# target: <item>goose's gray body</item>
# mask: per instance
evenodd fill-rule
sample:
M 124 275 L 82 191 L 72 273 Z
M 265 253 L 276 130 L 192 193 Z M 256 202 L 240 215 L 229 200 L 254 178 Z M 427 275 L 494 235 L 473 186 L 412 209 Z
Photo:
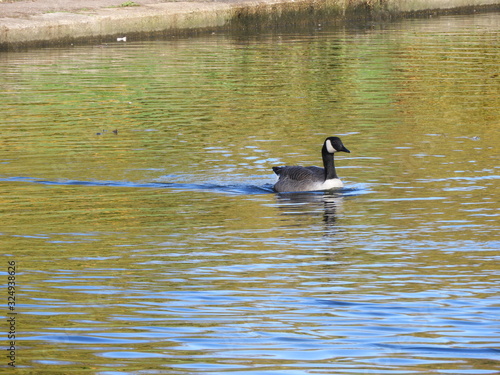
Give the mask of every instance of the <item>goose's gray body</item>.
M 274 186 L 274 190 L 278 192 L 294 192 L 305 191 L 328 190 L 343 187 L 343 183 L 338 177 L 335 170 L 334 161 L 334 153 L 341 151 L 346 152 L 350 152 L 342 143 L 339 137 L 330 137 L 325 140 L 322 149 L 322 155 L 324 168 L 313 166 L 304 167 L 300 166 L 289 166 L 273 167 L 273 170 L 279 178 L 277 182 Z

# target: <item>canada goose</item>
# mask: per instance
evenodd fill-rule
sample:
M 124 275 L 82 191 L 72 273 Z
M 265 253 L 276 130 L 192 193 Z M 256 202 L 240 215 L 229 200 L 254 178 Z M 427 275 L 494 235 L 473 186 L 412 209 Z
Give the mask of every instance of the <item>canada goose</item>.
M 335 188 L 339 188 L 343 187 L 343 183 L 337 176 L 334 164 L 334 153 L 341 151 L 349 153 L 351 152 L 346 148 L 338 137 L 328 137 L 325 141 L 322 148 L 322 155 L 324 168 L 312 166 L 307 167 L 297 166 L 290 166 L 272 167 L 273 170 L 279 178 L 277 182 L 273 187 L 275 191 L 280 192 L 315 191 L 320 190 L 329 190 Z

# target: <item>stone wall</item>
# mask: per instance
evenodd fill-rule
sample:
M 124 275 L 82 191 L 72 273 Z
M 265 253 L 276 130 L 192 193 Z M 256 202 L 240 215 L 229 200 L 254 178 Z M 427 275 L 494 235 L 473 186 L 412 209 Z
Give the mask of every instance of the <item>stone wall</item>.
M 0 50 L 6 50 L 29 46 L 41 46 L 58 44 L 108 42 L 124 36 L 141 39 L 158 35 L 190 33 L 211 30 L 228 29 L 245 32 L 272 28 L 298 26 L 323 22 L 338 23 L 351 19 L 375 19 L 399 17 L 429 12 L 438 13 L 461 10 L 467 12 L 487 10 L 500 10 L 500 0 L 256 0 L 223 0 L 208 2 L 191 1 L 187 2 L 162 2 L 151 0 L 142 0 L 138 6 L 125 7 L 109 6 L 111 0 L 92 1 L 88 7 L 84 0 L 78 2 L 81 9 L 54 8 L 54 2 L 39 0 L 34 2 L 26 2 L 0 3 Z M 29 9 L 36 3 L 36 13 L 30 14 Z M 23 17 L 12 11 L 17 8 L 23 11 Z M 47 12 L 43 13 L 43 6 L 47 2 Z

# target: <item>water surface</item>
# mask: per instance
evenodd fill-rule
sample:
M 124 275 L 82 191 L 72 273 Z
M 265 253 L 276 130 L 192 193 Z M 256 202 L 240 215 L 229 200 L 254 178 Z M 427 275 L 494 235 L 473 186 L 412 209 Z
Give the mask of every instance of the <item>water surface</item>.
M 1 241 L 5 276 L 9 259 L 16 261 L 16 363 L 19 374 L 223 374 L 432 374 L 494 374 L 499 370 L 498 296 L 500 239 L 498 233 L 500 88 L 499 13 L 405 21 L 364 28 L 320 29 L 244 37 L 219 34 L 190 39 L 124 43 L 0 54 L 1 141 L 0 146 Z M 352 153 L 336 156 L 337 170 L 346 188 L 332 193 L 274 194 L 271 166 L 287 164 L 319 165 L 321 142 L 328 136 L 339 135 Z

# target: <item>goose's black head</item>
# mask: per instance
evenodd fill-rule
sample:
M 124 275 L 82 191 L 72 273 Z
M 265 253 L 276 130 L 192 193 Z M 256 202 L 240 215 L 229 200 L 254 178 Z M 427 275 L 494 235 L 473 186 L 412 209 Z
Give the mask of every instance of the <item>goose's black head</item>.
M 328 137 L 325 141 L 323 147 L 323 152 L 326 152 L 330 154 L 333 154 L 340 151 L 350 153 L 350 151 L 345 147 L 339 137 Z

